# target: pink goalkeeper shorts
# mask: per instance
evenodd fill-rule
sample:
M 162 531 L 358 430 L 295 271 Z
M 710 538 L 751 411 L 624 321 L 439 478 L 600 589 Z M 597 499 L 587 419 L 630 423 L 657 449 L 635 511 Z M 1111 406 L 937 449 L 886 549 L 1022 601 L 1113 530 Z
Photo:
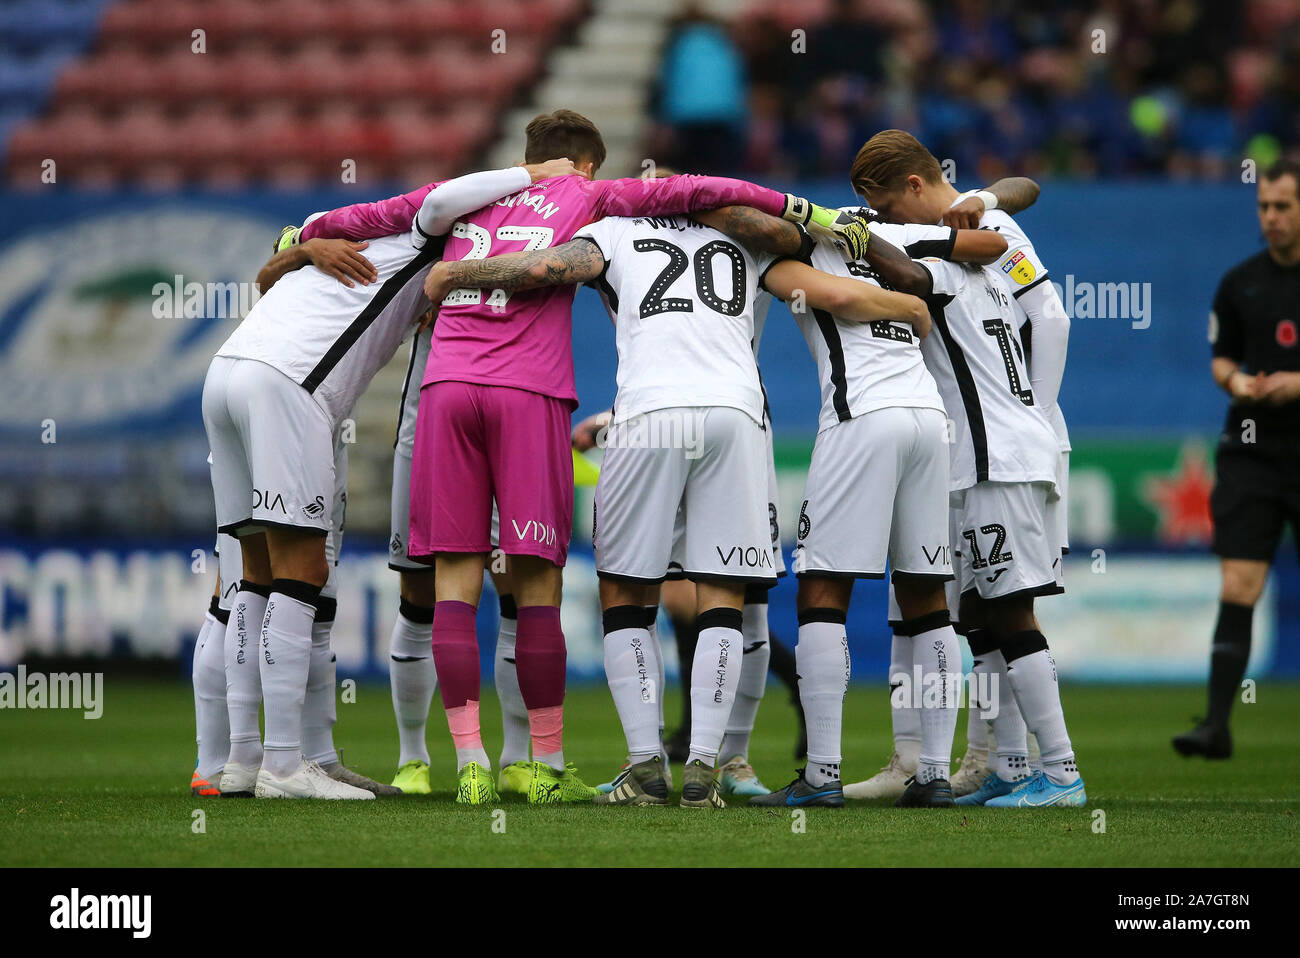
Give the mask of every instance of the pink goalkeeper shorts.
M 423 386 L 419 401 L 412 463 L 409 556 L 426 560 L 437 553 L 491 553 L 491 516 L 494 497 L 500 513 L 500 548 L 508 555 L 533 555 L 564 566 L 572 530 L 574 495 L 570 426 L 571 406 L 567 401 L 516 388 L 444 380 Z

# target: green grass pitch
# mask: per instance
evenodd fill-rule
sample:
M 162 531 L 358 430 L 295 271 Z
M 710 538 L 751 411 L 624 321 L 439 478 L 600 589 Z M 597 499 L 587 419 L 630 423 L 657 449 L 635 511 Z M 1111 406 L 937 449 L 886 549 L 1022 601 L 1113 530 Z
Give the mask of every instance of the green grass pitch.
M 1300 862 L 1300 684 L 1260 683 L 1258 703 L 1237 707 L 1237 758 L 1224 764 L 1180 759 L 1167 742 L 1203 704 L 1200 688 L 1065 686 L 1063 698 L 1089 799 L 1087 808 L 1029 812 L 986 810 L 919 811 L 852 803 L 844 810 L 809 809 L 801 829 L 790 811 L 732 808 L 718 812 L 669 808 L 534 807 L 503 799 L 500 810 L 453 805 L 453 756 L 437 699 L 429 726 L 436 794 L 363 803 L 193 799 L 187 791 L 194 756 L 192 694 L 185 683 L 113 679 L 105 682 L 103 718 L 87 722 L 78 711 L 0 711 L 0 866 L 522 866 L 528 865 L 915 866 L 1293 866 Z M 611 776 L 624 756 L 622 737 L 608 692 L 599 686 L 572 689 L 567 702 L 566 752 L 592 784 Z M 362 684 L 354 704 L 340 704 L 336 736 L 348 763 L 377 778 L 391 777 L 396 757 L 394 721 L 387 687 Z M 889 724 L 884 692 L 856 685 L 846 701 L 845 770 L 848 781 L 868 776 L 889 756 Z M 792 776 L 793 712 L 778 687 L 773 687 L 759 718 L 751 759 L 768 786 L 781 786 Z M 489 754 L 499 745 L 499 715 L 491 696 L 483 705 Z M 206 812 L 205 832 L 192 829 L 198 808 Z M 964 719 L 956 751 L 964 750 Z

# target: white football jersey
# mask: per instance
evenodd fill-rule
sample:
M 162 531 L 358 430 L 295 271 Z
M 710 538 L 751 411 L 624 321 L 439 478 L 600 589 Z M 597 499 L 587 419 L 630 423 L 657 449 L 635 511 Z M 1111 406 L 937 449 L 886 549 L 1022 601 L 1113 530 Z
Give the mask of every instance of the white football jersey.
M 1033 399 L 1019 333 L 1019 317 L 996 266 L 967 266 L 931 257 L 918 260 L 932 276 L 932 291 L 927 298 L 933 320 L 933 329 L 920 348 L 941 392 L 951 426 L 950 488 L 956 492 L 982 482 L 1056 482 L 1058 458 L 1057 437 Z
M 618 359 L 615 423 L 658 409 L 680 406 L 726 406 L 740 409 L 761 425 L 764 417 L 764 397 L 755 358 L 755 303 L 759 276 L 774 257 L 758 258 L 720 232 L 683 216 L 666 217 L 609 217 L 580 229 L 574 238 L 588 238 L 598 245 L 606 262 L 605 272 L 592 284 L 600 291 L 615 321 Z
M 928 373 L 910 323 L 883 321 L 864 323 L 842 320 L 826 312 L 810 307 L 793 313 L 817 366 L 822 398 L 818 432 L 881 407 L 901 406 L 945 410 L 933 377 Z M 855 278 L 872 285 L 882 285 L 873 270 L 863 262 L 846 262 L 840 252 L 828 244 L 819 243 L 811 250 L 810 265 L 830 275 Z
M 1050 281 L 1048 271 L 1027 235 L 1011 215 L 1001 210 L 985 211 L 980 221 L 980 227 L 997 231 L 1008 242 L 1008 249 L 999 262 L 995 264 L 1012 293 L 1018 315 L 1018 322 L 1029 368 L 1033 371 L 1034 344 L 1030 335 L 1031 328 L 1026 310 L 1024 297 Z M 1057 436 L 1060 451 L 1069 451 L 1071 447 L 1064 417 L 1058 403 L 1038 397 L 1045 415 Z M 1040 361 L 1057 362 L 1064 367 L 1065 358 L 1040 356 Z M 971 193 L 963 193 L 957 202 Z
M 345 418 L 378 370 L 389 362 L 404 339 L 414 331 L 414 321 L 429 307 L 422 286 L 431 264 L 440 256 L 445 237 L 439 237 L 423 250 L 415 250 L 411 232 L 372 239 L 363 254 L 374 265 L 379 277 L 367 287 L 357 284 L 350 288 L 311 265 L 284 275 L 256 304 L 216 355 L 257 360 L 272 365 L 307 390 L 335 424 Z

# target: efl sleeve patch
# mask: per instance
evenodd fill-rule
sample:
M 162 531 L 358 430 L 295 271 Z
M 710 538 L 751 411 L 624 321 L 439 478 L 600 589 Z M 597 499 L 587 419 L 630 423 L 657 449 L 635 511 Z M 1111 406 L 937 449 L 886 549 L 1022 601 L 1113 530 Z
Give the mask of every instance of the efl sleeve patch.
M 1002 271 L 1017 284 L 1023 286 L 1029 284 L 1036 278 L 1038 271 L 1031 257 L 1027 256 L 1024 250 L 1017 250 L 1005 259 L 1001 265 Z

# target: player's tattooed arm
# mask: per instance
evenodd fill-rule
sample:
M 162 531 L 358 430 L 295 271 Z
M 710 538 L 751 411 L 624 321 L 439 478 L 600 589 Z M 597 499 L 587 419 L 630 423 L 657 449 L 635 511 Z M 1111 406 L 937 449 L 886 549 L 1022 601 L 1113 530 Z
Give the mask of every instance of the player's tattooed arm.
M 702 211 L 692 214 L 693 218 L 726 234 L 752 251 L 789 256 L 799 255 L 803 246 L 805 236 L 795 224 L 747 206 L 734 205 L 708 211 Z
M 853 278 L 830 275 L 797 260 L 787 259 L 774 264 L 765 274 L 763 282 L 766 289 L 790 305 L 792 312 L 814 309 L 823 310 L 844 321 L 861 322 L 892 321 L 911 324 L 919 337 L 924 338 L 930 332 L 931 318 L 927 305 L 917 296 L 885 289 Z
M 978 229 L 980 219 L 988 208 L 993 208 L 982 194 L 988 193 L 994 200 L 997 208 L 1012 216 L 1034 205 L 1042 190 L 1033 179 L 1026 177 L 1006 177 L 998 180 L 984 190 L 966 197 L 945 212 L 943 219 L 943 225 L 960 229 Z
M 583 283 L 599 277 L 605 268 L 604 257 L 597 243 L 585 238 L 579 238 L 551 249 L 514 253 L 482 259 L 435 263 L 425 281 L 425 294 L 433 303 L 439 303 L 453 289 L 465 287 L 500 289 L 508 291 Z
M 1007 177 L 998 180 L 986 189 L 997 198 L 998 208 L 1013 216 L 1035 204 L 1041 192 L 1039 184 L 1030 177 Z
M 355 287 L 354 280 L 364 286 L 376 280 L 378 275 L 376 269 L 360 251 L 368 247 L 368 243 L 337 239 L 312 239 L 276 252 L 260 270 L 256 281 L 261 294 L 265 295 L 278 280 L 288 273 L 311 264 L 349 288 Z

